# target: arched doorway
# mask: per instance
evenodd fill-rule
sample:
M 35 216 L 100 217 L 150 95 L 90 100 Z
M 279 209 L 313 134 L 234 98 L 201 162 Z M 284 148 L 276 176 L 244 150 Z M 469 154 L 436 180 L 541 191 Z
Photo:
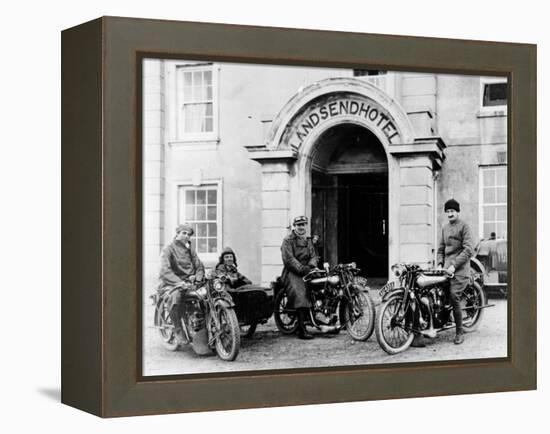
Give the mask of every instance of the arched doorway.
M 348 258 L 360 263 L 369 278 L 388 275 L 390 264 L 398 262 L 414 262 L 426 267 L 433 261 L 434 225 L 433 207 L 434 189 L 433 171 L 442 166 L 445 144 L 439 137 L 416 137 L 408 115 L 399 104 L 374 85 L 352 78 L 335 78 L 320 81 L 302 89 L 289 100 L 274 119 L 264 144 L 247 146 L 252 159 L 262 164 L 262 282 L 267 284 L 280 273 L 282 263 L 280 251 L 281 240 L 289 233 L 291 217 L 303 214 L 313 218 L 314 230 L 323 234 L 322 254 L 332 263 L 344 261 Z M 347 191 L 351 199 L 346 201 L 342 193 L 338 202 L 329 196 L 322 199 L 332 203 L 324 215 L 317 210 L 321 190 Z M 366 225 L 374 231 L 377 227 L 386 242 L 364 235 L 364 242 L 357 243 L 359 227 L 372 217 L 372 224 Z M 368 187 L 374 193 L 387 195 L 387 203 L 382 202 L 381 215 L 369 210 Z M 356 207 L 345 214 L 345 204 Z M 359 246 L 372 253 L 353 250 Z M 344 241 L 333 243 L 342 234 Z M 348 221 L 349 217 L 360 222 Z
M 387 278 L 388 268 L 389 220 L 388 209 L 388 162 L 384 148 L 375 134 L 363 126 L 352 123 L 342 123 L 329 128 L 321 134 L 314 145 L 311 156 L 311 233 L 318 236 L 320 241 L 318 249 L 323 260 L 332 263 L 355 261 L 362 270 L 370 277 Z

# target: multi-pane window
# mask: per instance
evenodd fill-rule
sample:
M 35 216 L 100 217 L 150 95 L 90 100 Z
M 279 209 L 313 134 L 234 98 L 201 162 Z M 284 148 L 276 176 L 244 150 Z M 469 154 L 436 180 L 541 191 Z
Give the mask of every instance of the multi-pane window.
M 483 106 L 485 107 L 502 106 L 507 104 L 507 83 L 503 82 L 499 83 L 485 83 L 483 90 Z
M 501 165 L 499 166 L 493 166 L 481 167 L 480 174 L 480 184 L 481 196 L 480 200 L 481 232 L 480 237 L 488 239 L 493 231 L 497 238 L 502 238 L 507 239 L 507 165 Z
M 187 136 L 214 132 L 215 125 L 214 112 L 214 100 L 213 69 L 212 65 L 202 65 L 200 66 L 178 66 L 176 71 L 177 77 L 177 93 L 178 97 L 177 106 L 177 116 L 178 134 L 179 138 Z
M 385 75 L 388 71 L 380 70 L 358 69 L 353 69 L 353 74 L 355 77 L 370 76 Z
M 218 185 L 198 187 L 191 187 L 183 186 L 179 187 L 179 208 L 178 223 L 190 223 L 194 230 L 194 243 L 198 253 L 216 253 L 218 249 L 219 235 L 219 204 Z
M 507 99 L 508 87 L 506 78 L 488 77 L 481 77 L 481 111 L 496 110 L 503 110 L 507 105 Z

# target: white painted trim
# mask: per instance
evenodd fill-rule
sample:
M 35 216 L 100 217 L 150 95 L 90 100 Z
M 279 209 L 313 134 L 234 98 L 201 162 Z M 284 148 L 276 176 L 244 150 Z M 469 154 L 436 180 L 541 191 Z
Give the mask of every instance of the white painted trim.
M 178 196 L 180 187 L 187 188 L 199 189 L 202 187 L 207 187 L 216 186 L 217 192 L 217 218 L 216 222 L 217 226 L 217 237 L 218 251 L 214 253 L 200 253 L 199 255 L 202 261 L 209 263 L 218 259 L 219 253 L 223 247 L 223 179 L 211 179 L 201 180 L 200 185 L 195 185 L 191 179 L 176 179 L 171 181 L 171 189 L 172 205 L 170 211 L 170 216 L 166 219 L 171 223 L 168 232 L 173 234 L 174 229 L 178 223 L 179 205 L 179 200 Z
M 219 129 L 219 118 L 220 114 L 219 103 L 219 77 L 221 66 L 210 62 L 206 62 L 182 60 L 166 60 L 166 70 L 165 89 L 167 113 L 165 116 L 168 121 L 167 136 L 167 143 L 179 143 L 190 142 L 195 145 L 198 142 L 219 142 L 220 138 Z M 204 133 L 186 134 L 180 137 L 178 133 L 177 83 L 177 71 L 178 67 L 200 68 L 204 69 L 206 66 L 210 66 L 212 70 L 213 113 L 213 132 Z
M 501 83 L 507 83 L 507 77 L 480 77 L 479 96 L 479 113 L 476 115 L 480 118 L 486 117 L 501 116 L 507 116 L 507 104 L 503 105 L 491 106 L 483 106 L 483 98 L 484 88 L 486 84 Z
M 508 170 L 507 164 L 490 164 L 488 165 L 479 165 L 478 170 L 478 221 L 479 219 L 478 228 L 478 236 L 480 240 L 483 238 L 484 222 L 483 182 L 483 171 L 487 169 L 492 169 L 505 168 Z M 500 206 L 505 204 L 498 202 L 491 205 Z M 508 182 L 506 186 L 508 194 Z M 507 210 L 508 212 L 508 203 L 506 203 Z M 508 223 L 508 217 L 507 220 Z
M 483 205 L 483 167 L 479 165 L 478 170 L 478 240 L 481 240 L 483 235 L 483 220 L 484 216 Z

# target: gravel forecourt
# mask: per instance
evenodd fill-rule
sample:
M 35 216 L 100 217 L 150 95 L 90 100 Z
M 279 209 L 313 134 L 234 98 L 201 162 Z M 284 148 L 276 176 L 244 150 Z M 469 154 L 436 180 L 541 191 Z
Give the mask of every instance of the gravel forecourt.
M 465 335 L 465 342 L 461 345 L 453 345 L 454 329 L 442 332 L 434 339 L 427 339 L 426 348 L 410 348 L 404 352 L 393 356 L 384 352 L 378 344 L 375 333 L 365 342 L 354 341 L 344 329 L 338 334 L 323 334 L 309 327 L 315 339 L 308 341 L 303 341 L 294 336 L 286 336 L 281 334 L 276 327 L 272 317 L 266 324 L 259 326 L 252 338 L 241 338 L 241 350 L 236 360 L 232 362 L 221 361 L 215 354 L 204 356 L 197 356 L 189 345 L 173 353 L 163 347 L 153 325 L 154 306 L 148 303 L 144 306 L 143 362 L 143 375 L 171 375 L 195 373 L 209 373 L 229 371 L 248 371 L 316 367 L 381 364 L 411 362 L 490 358 L 507 357 L 507 300 L 500 298 L 490 298 L 489 302 L 493 307 L 485 309 L 481 324 L 477 330 Z M 375 302 L 377 314 L 380 302 L 376 289 L 372 290 L 371 294 Z

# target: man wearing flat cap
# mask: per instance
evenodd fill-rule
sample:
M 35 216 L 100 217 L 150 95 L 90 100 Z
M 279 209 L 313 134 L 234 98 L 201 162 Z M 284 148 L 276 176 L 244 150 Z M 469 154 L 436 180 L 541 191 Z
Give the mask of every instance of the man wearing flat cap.
M 161 296 L 168 297 L 168 305 L 170 317 L 174 325 L 176 338 L 180 343 L 183 342 L 183 332 L 181 324 L 181 314 L 182 290 L 174 288 L 184 282 L 188 282 L 193 275 L 195 282 L 201 282 L 204 278 L 204 267 L 192 245 L 190 239 L 194 232 L 192 227 L 187 224 L 179 224 L 176 229 L 176 234 L 173 241 L 164 248 L 161 253 L 161 263 L 160 267 L 158 291 Z
M 298 324 L 298 328 L 297 332 L 300 339 L 311 339 L 314 337 L 306 331 L 305 320 L 309 314 L 310 302 L 307 296 L 305 284 L 302 279 L 308 272 L 317 267 L 318 257 L 312 241 L 306 237 L 308 219 L 304 216 L 299 216 L 293 219 L 293 228 L 290 234 L 284 238 L 281 248 L 282 258 L 284 267 L 281 278 L 285 285 L 289 296 L 289 305 L 297 310 Z
M 470 227 L 464 221 L 459 218 L 460 209 L 460 205 L 455 199 L 449 199 L 444 206 L 444 210 L 449 222 L 442 227 L 439 240 L 439 246 L 437 252 L 437 260 L 438 266 L 445 268 L 449 273 L 455 274 L 450 283 L 450 294 L 456 326 L 456 335 L 454 341 L 455 344 L 461 344 L 464 340 L 462 324 L 462 310 L 460 302 L 460 298 L 463 290 L 467 287 L 470 279 L 470 260 L 474 253 L 474 245 L 475 245 Z

